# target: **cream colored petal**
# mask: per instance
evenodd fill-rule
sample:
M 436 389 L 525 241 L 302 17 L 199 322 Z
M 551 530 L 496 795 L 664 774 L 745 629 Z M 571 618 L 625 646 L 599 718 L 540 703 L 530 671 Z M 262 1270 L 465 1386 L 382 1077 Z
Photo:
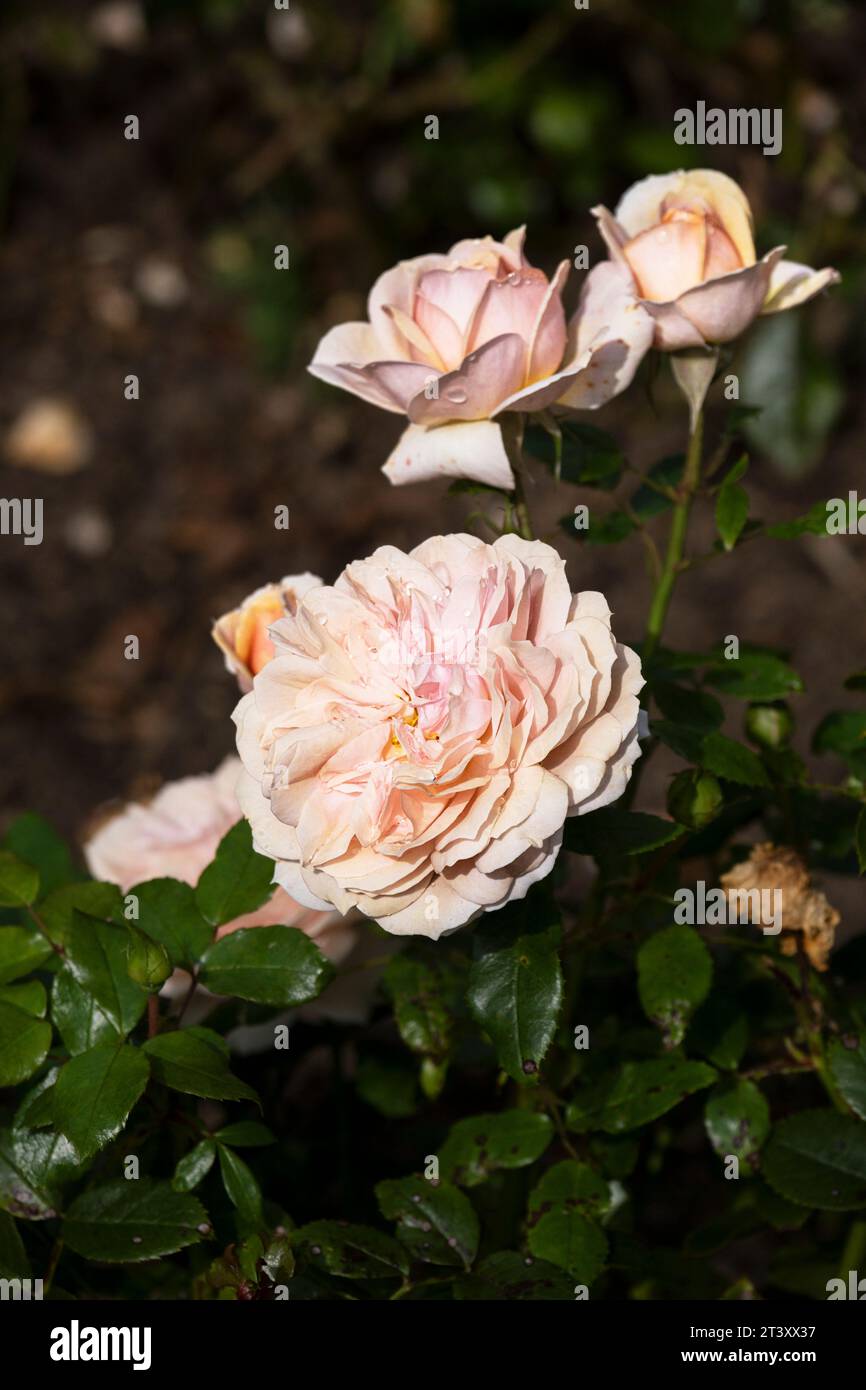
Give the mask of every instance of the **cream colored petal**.
M 761 311 L 761 315 L 768 315 L 795 307 L 809 300 L 829 286 L 839 283 L 841 279 L 840 273 L 831 267 L 816 271 L 805 265 L 785 260 L 778 260 L 771 273 L 768 293 Z
M 397 486 L 443 478 L 468 478 L 506 491 L 514 487 L 514 478 L 502 439 L 501 429 L 494 421 L 457 422 L 428 429 L 417 425 L 409 425 L 382 470 L 391 483 Z

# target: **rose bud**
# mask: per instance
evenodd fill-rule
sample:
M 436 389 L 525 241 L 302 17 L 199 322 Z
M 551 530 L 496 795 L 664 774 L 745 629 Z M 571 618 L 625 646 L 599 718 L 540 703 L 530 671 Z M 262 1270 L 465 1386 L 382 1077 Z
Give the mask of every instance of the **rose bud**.
M 723 796 L 719 782 L 711 774 L 700 771 L 684 770 L 673 778 L 668 791 L 667 806 L 670 815 L 680 824 L 695 830 L 702 829 L 715 818 L 723 803 Z
M 273 646 L 268 635 L 269 626 L 288 613 L 293 612 L 299 600 L 307 590 L 321 584 L 322 580 L 311 574 L 303 574 L 284 577 L 279 584 L 270 583 L 255 591 L 237 608 L 219 618 L 212 627 L 212 637 L 224 654 L 226 668 L 236 676 L 240 688 L 245 691 L 251 688 L 254 677 L 273 656 Z
M 797 306 L 840 279 L 835 269 L 815 270 L 783 259 L 786 247 L 779 246 L 757 261 L 750 204 L 739 186 L 726 175 L 709 169 L 648 176 L 631 187 L 620 201 L 613 216 L 603 205 L 592 209 L 612 260 L 629 271 L 636 299 L 652 316 L 655 326 L 654 346 L 671 351 L 725 343 L 741 335 L 757 317 Z

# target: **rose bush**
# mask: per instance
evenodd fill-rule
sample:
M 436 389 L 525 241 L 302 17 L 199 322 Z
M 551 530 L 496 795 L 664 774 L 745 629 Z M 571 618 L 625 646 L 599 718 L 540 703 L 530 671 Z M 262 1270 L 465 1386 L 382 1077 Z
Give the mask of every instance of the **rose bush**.
M 39 1277 L 55 1297 L 332 1300 L 823 1299 L 866 1249 L 866 1053 L 862 936 L 846 942 L 845 879 L 866 872 L 866 724 L 863 670 L 847 677 L 848 706 L 827 713 L 801 754 L 793 705 L 803 685 L 787 654 L 734 641 L 675 651 L 664 642 L 672 592 L 690 568 L 759 542 L 828 532 L 823 500 L 797 520 L 769 524 L 752 515 L 737 418 L 722 420 L 710 463 L 702 448 L 718 351 L 757 315 L 799 303 L 836 277 L 754 254 L 749 206 L 732 181 L 704 170 L 642 181 L 601 224 L 613 258 L 590 271 L 570 329 L 562 306 L 563 266 L 549 282 L 523 258 L 521 235 L 469 242 L 389 272 L 373 290 L 370 323 L 333 330 L 313 370 L 412 421 L 386 470 L 395 482 L 443 473 L 484 480 L 476 521 L 496 536 L 434 535 L 407 552 L 385 544 L 329 584 L 303 573 L 263 587 L 214 624 L 213 635 L 243 694 L 235 710 L 238 753 L 209 776 L 185 778 L 105 819 L 83 847 L 91 879 L 40 817 L 16 818 L 0 845 L 0 1084 L 11 1098 L 0 1131 L 0 1279 Z M 607 600 L 593 589 L 573 591 L 559 550 L 534 537 L 523 490 L 524 448 L 536 472 L 593 499 L 566 510 L 561 538 L 581 539 L 580 573 L 591 572 L 592 545 L 643 539 L 649 612 L 639 654 L 614 637 Z M 666 350 L 689 405 L 686 451 L 637 468 L 613 438 L 566 415 L 620 391 L 651 344 Z M 711 501 L 716 540 L 694 549 L 692 510 Z M 818 782 L 805 753 L 838 763 Z M 187 1009 L 206 990 L 208 1027 Z M 668 763 L 640 785 L 650 756 Z

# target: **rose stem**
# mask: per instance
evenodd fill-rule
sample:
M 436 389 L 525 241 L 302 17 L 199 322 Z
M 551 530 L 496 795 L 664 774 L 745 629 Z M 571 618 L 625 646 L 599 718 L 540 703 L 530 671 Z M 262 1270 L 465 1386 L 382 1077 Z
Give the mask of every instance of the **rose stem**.
M 647 626 L 647 638 L 642 650 L 643 664 L 649 666 L 660 641 L 673 591 L 682 563 L 689 518 L 694 496 L 700 481 L 703 431 L 703 409 L 697 412 L 689 437 L 684 475 L 679 490 L 679 499 L 675 507 L 662 572 L 653 595 Z
M 534 539 L 532 525 L 523 487 L 522 477 L 518 469 L 513 467 L 515 481 L 514 494 L 514 512 L 517 523 L 518 534 L 525 540 L 530 541 Z

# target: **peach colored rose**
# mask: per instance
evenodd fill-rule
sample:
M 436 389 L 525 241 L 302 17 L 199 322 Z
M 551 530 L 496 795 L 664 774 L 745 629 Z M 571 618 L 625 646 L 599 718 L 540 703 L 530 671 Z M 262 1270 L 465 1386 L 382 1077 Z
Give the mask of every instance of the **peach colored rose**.
M 606 805 L 623 793 L 638 755 L 638 692 L 643 684 L 638 657 L 611 635 L 609 606 L 598 592 L 571 593 L 561 557 L 550 546 L 508 534 L 491 545 L 461 534 L 431 538 L 408 554 L 387 546 L 346 569 L 333 586 L 309 590 L 294 613 L 270 629 L 276 652 L 234 711 L 244 772 L 237 791 L 258 848 L 276 860 L 275 877 L 292 897 L 314 910 L 359 908 L 392 933 L 436 937 L 525 894 L 555 864 L 566 818 Z
M 322 583 L 321 579 L 306 572 L 300 575 L 286 576 L 278 583 L 268 584 L 258 589 L 244 600 L 240 607 L 225 614 L 215 622 L 212 628 L 212 636 L 224 655 L 226 667 L 237 679 L 241 689 L 245 691 L 251 688 L 253 678 L 273 654 L 273 646 L 268 636 L 268 627 L 284 614 L 293 612 L 298 601 L 307 590 Z
M 740 335 L 758 315 L 771 314 L 801 304 L 841 277 L 831 268 L 819 271 L 782 259 L 786 248 L 778 247 L 756 260 L 751 209 L 743 191 L 730 177 L 709 169 L 650 176 L 633 185 L 618 203 L 615 216 L 602 206 L 593 209 L 612 260 L 630 272 L 635 296 L 655 321 L 655 347 L 671 351 L 728 342 Z
M 558 401 L 576 408 L 595 408 L 627 386 L 652 336 L 652 322 L 634 305 L 627 276 L 612 274 L 583 304 L 569 330 L 561 298 L 569 263 L 561 261 L 551 281 L 524 258 L 522 228 L 498 242 L 489 237 L 458 242 L 447 254 L 428 254 L 403 263 L 379 277 L 368 298 L 369 323 L 345 323 L 330 330 L 320 343 L 309 369 L 317 377 L 346 389 L 383 408 L 409 417 L 410 423 L 383 470 L 396 485 L 438 476 L 465 477 L 510 490 L 515 483 L 497 419 L 505 411 L 536 411 Z

